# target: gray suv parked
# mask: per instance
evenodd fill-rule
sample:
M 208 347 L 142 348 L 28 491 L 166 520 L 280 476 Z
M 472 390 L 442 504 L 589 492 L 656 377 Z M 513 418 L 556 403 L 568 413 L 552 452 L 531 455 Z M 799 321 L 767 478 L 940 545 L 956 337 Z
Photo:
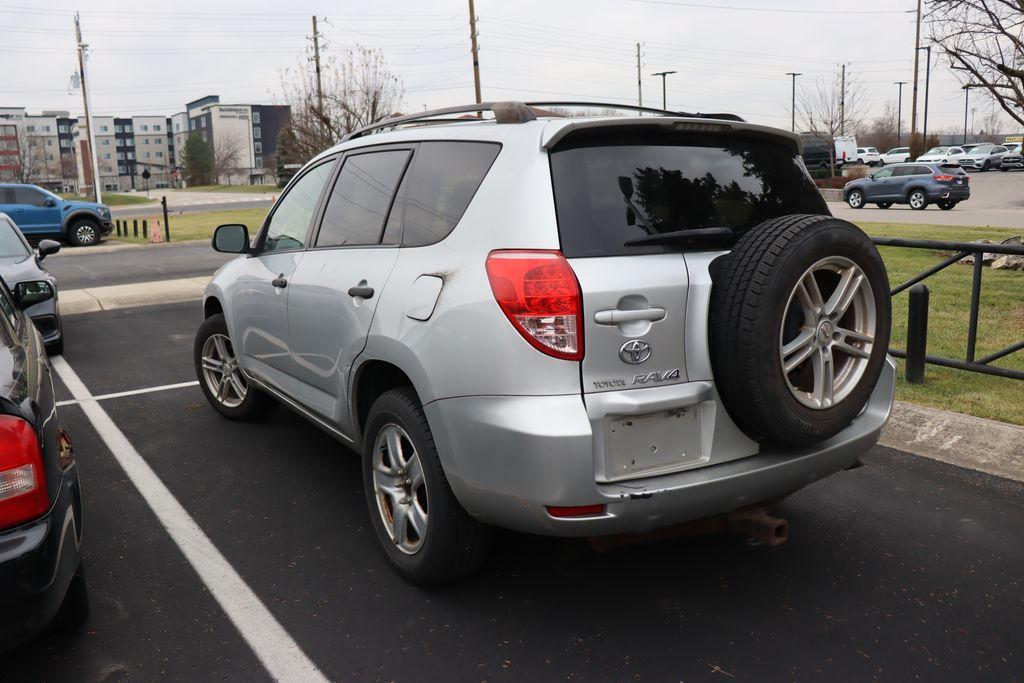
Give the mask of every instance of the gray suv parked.
M 875 203 L 879 208 L 886 209 L 895 204 L 909 204 L 912 209 L 923 210 L 932 202 L 944 210 L 949 210 L 970 197 L 969 177 L 958 165 L 929 163 L 909 163 L 888 166 L 865 177 L 848 182 L 843 189 L 844 200 L 854 209 L 861 209 L 868 203 Z
M 644 530 L 731 511 L 782 496 L 854 464 L 875 442 L 892 406 L 895 366 L 887 359 L 890 313 L 886 271 L 872 242 L 853 224 L 833 218 L 802 164 L 800 137 L 731 117 L 646 110 L 654 116 L 562 118 L 540 108 L 554 103 L 483 103 L 397 118 L 357 131 L 298 171 L 253 239 L 243 225 L 220 226 L 213 247 L 242 256 L 221 268 L 207 288 L 195 349 L 196 374 L 211 405 L 228 419 L 257 420 L 280 401 L 361 453 L 366 500 L 373 527 L 390 562 L 404 576 L 420 584 L 451 580 L 472 573 L 484 557 L 490 525 L 556 536 L 591 536 Z

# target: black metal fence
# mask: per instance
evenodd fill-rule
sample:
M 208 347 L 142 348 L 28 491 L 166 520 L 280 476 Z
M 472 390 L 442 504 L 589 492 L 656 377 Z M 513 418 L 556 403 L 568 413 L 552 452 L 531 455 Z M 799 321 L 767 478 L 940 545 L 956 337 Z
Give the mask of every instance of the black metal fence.
M 985 253 L 1024 257 L 1024 247 L 1011 245 L 880 237 L 872 239 L 877 246 L 895 247 L 954 252 L 951 256 L 891 289 L 891 297 L 909 289 L 907 350 L 890 349 L 890 355 L 906 359 L 906 378 L 913 383 L 923 382 L 925 363 L 980 373 L 1024 380 L 1024 371 L 992 365 L 992 362 L 1024 349 L 1024 339 L 981 358 L 976 358 L 982 277 L 984 269 L 983 257 Z M 926 354 L 929 298 L 928 288 L 920 282 L 973 254 L 974 258 L 970 303 L 966 352 L 963 360 L 930 355 Z
M 140 227 L 142 239 L 149 239 L 149 231 L 150 227 L 147 219 L 131 218 L 133 219 L 115 219 L 115 234 L 119 237 L 140 237 Z M 167 243 L 171 241 L 169 221 L 169 215 L 166 196 L 161 197 L 161 206 L 163 217 L 163 224 L 164 238 Z M 154 231 L 158 229 L 157 226 L 153 226 Z

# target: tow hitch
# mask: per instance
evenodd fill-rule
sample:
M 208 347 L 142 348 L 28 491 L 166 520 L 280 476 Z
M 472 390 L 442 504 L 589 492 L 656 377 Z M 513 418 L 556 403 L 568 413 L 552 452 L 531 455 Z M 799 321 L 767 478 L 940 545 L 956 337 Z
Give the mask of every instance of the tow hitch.
M 643 543 L 660 541 L 695 536 L 730 532 L 742 534 L 753 540 L 771 547 L 780 546 L 788 540 L 788 520 L 770 515 L 764 506 L 749 506 L 726 514 L 700 519 L 646 532 L 620 534 L 588 538 L 588 542 L 594 550 L 605 552 L 618 548 Z

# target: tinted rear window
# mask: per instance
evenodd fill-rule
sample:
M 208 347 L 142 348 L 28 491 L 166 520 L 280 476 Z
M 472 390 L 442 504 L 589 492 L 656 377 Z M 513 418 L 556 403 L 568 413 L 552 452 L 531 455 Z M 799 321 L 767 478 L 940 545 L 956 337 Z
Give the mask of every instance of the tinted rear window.
M 829 214 L 826 205 L 795 152 L 783 143 L 741 136 L 685 135 L 660 132 L 570 139 L 567 144 L 556 148 L 550 156 L 562 251 L 569 257 L 625 255 L 678 251 L 672 245 L 625 247 L 626 241 L 666 232 L 713 227 L 730 227 L 739 235 L 767 219 L 789 214 Z

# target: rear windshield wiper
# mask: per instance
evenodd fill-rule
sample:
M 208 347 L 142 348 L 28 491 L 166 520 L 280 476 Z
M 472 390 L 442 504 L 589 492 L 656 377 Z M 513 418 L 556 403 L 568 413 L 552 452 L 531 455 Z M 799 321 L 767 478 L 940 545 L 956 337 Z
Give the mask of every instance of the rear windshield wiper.
M 735 241 L 735 235 L 732 229 L 723 227 L 714 227 L 674 231 L 657 234 L 626 241 L 623 246 L 643 246 L 669 244 L 684 247 L 706 248 L 731 246 Z

